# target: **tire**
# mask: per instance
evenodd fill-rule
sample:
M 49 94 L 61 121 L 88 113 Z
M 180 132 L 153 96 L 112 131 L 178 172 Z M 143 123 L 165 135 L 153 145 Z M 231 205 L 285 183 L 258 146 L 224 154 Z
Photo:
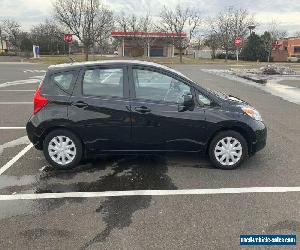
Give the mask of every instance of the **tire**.
M 58 169 L 70 169 L 78 165 L 82 158 L 83 152 L 82 148 L 82 144 L 80 140 L 76 135 L 69 131 L 64 129 L 58 129 L 49 133 L 45 138 L 43 142 L 43 150 L 46 160 L 53 166 Z
M 248 146 L 246 141 L 244 137 L 239 133 L 235 131 L 230 130 L 226 131 L 223 131 L 217 134 L 212 140 L 209 147 L 209 156 L 213 165 L 217 168 L 227 170 L 237 169 L 248 156 Z M 225 159 L 221 158 L 225 156 Z M 228 142 L 229 139 L 229 144 Z

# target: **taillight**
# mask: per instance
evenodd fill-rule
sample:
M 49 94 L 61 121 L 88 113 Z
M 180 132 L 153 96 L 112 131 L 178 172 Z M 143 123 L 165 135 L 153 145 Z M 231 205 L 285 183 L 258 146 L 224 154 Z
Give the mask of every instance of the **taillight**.
M 42 83 L 38 88 L 36 92 L 35 93 L 33 101 L 34 101 L 34 114 L 35 114 L 41 110 L 48 102 L 48 99 L 42 96 L 41 95 L 41 91 Z

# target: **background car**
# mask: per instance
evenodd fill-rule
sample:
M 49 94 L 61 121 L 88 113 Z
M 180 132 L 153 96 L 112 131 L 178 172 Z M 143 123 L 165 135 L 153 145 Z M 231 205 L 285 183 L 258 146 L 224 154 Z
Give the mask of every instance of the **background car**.
M 294 56 L 287 57 L 287 61 L 290 62 L 300 62 L 300 55 L 298 56 L 294 55 Z

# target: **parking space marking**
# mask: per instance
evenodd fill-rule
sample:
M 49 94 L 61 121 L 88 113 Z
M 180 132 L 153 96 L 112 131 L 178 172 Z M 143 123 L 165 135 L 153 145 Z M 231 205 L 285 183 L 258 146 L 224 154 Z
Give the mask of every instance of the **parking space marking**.
M 28 145 L 15 156 L 8 162 L 2 167 L 0 169 L 0 175 L 1 175 L 15 163 L 33 147 L 33 144 L 31 143 Z
M 23 71 L 25 73 L 46 73 L 46 70 L 32 70 L 28 69 Z
M 247 187 L 243 188 L 231 188 L 209 189 L 194 189 L 172 190 L 145 190 L 123 191 L 116 191 L 94 192 L 78 192 L 56 193 L 50 193 L 28 194 L 2 195 L 0 195 L 0 201 L 19 200 L 26 200 L 49 199 L 72 198 L 86 198 L 109 197 L 137 196 L 156 196 L 179 195 L 203 195 L 224 194 L 265 193 L 279 193 L 300 192 L 300 187 Z
M 0 90 L 0 92 L 33 92 L 36 91 L 32 89 L 24 90 L 18 90 L 8 89 L 10 90 L 4 89 L 6 90 Z
M 4 105 L 19 104 L 23 104 L 21 105 L 26 104 L 33 104 L 33 102 L 0 102 L 0 105 Z
M 22 130 L 26 129 L 26 127 L 0 127 L 0 130 Z
M 43 76 L 36 76 L 32 77 L 28 78 L 30 79 L 20 80 L 12 81 L 10 82 L 0 83 L 0 88 L 8 87 L 9 86 L 22 85 L 27 84 L 40 83 L 40 81 L 45 77 Z

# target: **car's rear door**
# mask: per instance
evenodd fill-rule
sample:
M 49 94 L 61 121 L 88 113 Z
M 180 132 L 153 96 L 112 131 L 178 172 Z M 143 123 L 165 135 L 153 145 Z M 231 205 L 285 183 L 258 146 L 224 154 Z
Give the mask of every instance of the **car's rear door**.
M 68 111 L 68 118 L 72 121 L 73 127 L 83 140 L 89 152 L 97 152 L 109 150 L 117 151 L 126 149 L 130 147 L 131 131 L 130 109 L 128 83 L 127 66 L 116 65 L 114 66 L 100 66 L 86 67 L 82 69 L 71 99 L 71 105 Z
M 182 100 L 184 94 L 195 94 L 193 88 L 186 82 L 175 75 L 171 75 L 168 71 L 161 70 L 156 68 L 141 66 L 134 66 L 130 68 L 130 83 L 133 89 L 131 106 L 132 112 L 132 139 L 134 147 L 138 150 L 162 151 L 200 151 L 204 148 L 205 134 L 205 113 L 201 108 L 197 107 L 192 111 L 179 112 L 178 105 Z

